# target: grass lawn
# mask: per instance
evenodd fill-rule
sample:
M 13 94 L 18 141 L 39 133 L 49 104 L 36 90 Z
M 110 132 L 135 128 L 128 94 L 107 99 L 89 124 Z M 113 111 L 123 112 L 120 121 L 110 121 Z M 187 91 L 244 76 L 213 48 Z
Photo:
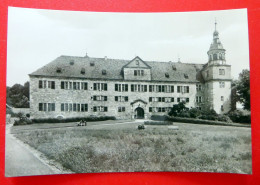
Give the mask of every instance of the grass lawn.
M 179 126 L 179 130 L 170 130 L 165 126 L 149 126 L 144 130 L 140 131 L 136 129 L 137 123 L 127 123 L 118 125 L 94 126 L 67 128 L 40 130 L 26 130 L 16 133 L 15 136 L 19 139 L 45 154 L 48 158 L 53 159 L 61 164 L 65 167 L 77 173 L 96 172 L 122 172 L 145 171 L 182 171 L 205 172 L 251 173 L 251 128 L 246 128 L 219 126 L 201 125 L 174 123 L 174 125 Z

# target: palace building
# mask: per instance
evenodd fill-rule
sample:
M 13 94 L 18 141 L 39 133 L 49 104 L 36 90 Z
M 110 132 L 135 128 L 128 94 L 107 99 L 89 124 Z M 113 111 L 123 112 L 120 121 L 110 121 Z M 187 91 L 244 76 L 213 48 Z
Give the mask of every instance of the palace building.
M 215 27 L 213 35 L 213 41 L 208 52 L 208 62 L 205 64 L 196 64 L 177 62 L 170 62 L 145 61 L 138 56 L 130 60 L 110 59 L 106 57 L 102 58 L 92 58 L 87 55 L 83 57 L 67 56 L 61 56 L 29 75 L 30 79 L 30 108 L 31 118 L 65 118 L 95 116 L 114 116 L 119 119 L 150 118 L 151 115 L 160 115 L 167 114 L 173 105 L 182 101 L 186 102 L 186 106 L 190 108 L 207 109 L 213 109 L 218 113 L 227 113 L 231 108 L 231 66 L 226 64 L 225 55 L 225 51 L 219 39 L 219 34 Z

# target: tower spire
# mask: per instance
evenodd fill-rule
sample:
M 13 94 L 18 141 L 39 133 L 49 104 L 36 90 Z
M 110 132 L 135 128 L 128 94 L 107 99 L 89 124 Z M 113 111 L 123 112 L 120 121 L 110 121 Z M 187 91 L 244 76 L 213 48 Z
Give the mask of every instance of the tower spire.
M 217 21 L 215 17 L 215 31 L 217 31 L 216 26 L 217 28 Z

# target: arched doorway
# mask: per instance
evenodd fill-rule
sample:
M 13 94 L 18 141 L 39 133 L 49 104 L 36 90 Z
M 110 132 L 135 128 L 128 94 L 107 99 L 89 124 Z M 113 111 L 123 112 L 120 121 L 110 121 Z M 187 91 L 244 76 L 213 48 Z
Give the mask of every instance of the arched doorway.
M 136 119 L 144 119 L 144 109 L 140 107 L 137 107 L 135 110 Z

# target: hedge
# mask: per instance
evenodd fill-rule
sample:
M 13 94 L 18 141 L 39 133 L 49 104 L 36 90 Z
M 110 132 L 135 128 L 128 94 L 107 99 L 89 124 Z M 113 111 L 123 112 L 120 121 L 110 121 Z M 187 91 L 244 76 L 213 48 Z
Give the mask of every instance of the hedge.
M 162 121 L 169 121 L 176 122 L 189 123 L 200 124 L 215 125 L 232 126 L 236 126 L 246 127 L 250 126 L 247 124 L 231 123 L 219 121 L 210 120 L 206 120 L 190 118 L 174 117 L 159 115 L 155 115 L 151 116 L 152 121 L 153 120 Z
M 113 116 L 103 116 L 99 117 L 77 117 L 61 119 L 55 118 L 38 119 L 32 119 L 32 122 L 35 123 L 62 123 L 73 122 L 77 122 L 82 120 L 88 122 L 100 121 L 111 120 L 115 120 L 117 119 Z
M 147 125 L 172 125 L 172 122 L 170 121 L 145 121 L 144 124 Z

